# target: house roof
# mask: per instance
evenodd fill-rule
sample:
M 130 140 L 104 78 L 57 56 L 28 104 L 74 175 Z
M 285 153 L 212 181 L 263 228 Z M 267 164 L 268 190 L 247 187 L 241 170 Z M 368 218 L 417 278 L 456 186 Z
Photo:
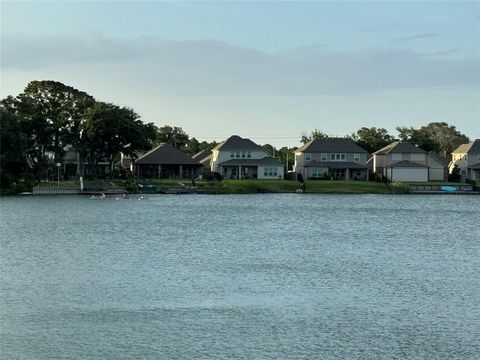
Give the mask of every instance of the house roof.
M 196 160 L 188 156 L 181 151 L 167 144 L 161 144 L 137 159 L 135 163 L 140 165 L 144 164 L 173 165 L 196 165 L 200 166 L 200 163 Z
M 424 150 L 408 142 L 402 141 L 398 141 L 392 143 L 373 153 L 375 155 L 385 155 L 391 153 L 427 153 Z
M 192 156 L 193 159 L 197 159 L 196 160 L 201 162 L 201 161 L 212 154 L 211 150 L 203 150 Z
M 358 163 L 352 162 L 339 161 L 339 162 L 324 162 L 316 160 L 311 160 L 313 161 L 306 162 L 303 167 L 319 167 L 337 169 L 368 169 L 366 168 L 368 167 Z
M 279 166 L 283 166 L 283 163 L 271 157 L 263 157 L 265 158 L 257 159 L 230 159 L 226 161 L 220 163 L 217 165 L 236 166 L 234 165 L 241 166 L 253 166 L 264 165 Z
M 480 162 L 477 163 L 467 167 L 469 168 L 467 169 L 480 169 Z
M 480 153 L 480 139 L 476 139 L 476 140 L 466 144 L 462 144 L 456 149 L 451 153 L 460 153 L 473 154 Z
M 258 145 L 251 140 L 246 138 L 243 138 L 237 135 L 233 135 L 226 140 L 217 145 L 213 150 L 258 150 L 265 151 L 262 147 Z
M 445 166 L 448 166 L 449 162 L 447 159 L 433 152 L 429 152 L 428 155 L 432 157 L 435 160 L 441 164 Z
M 200 161 L 201 164 L 205 167 L 210 167 L 210 164 L 212 156 L 211 154 L 201 160 Z
M 298 152 L 334 152 L 357 153 L 367 153 L 367 151 L 356 144 L 352 139 L 348 138 L 328 138 L 324 139 L 314 139 L 310 141 L 295 151 Z
M 428 166 L 424 165 L 414 162 L 406 160 L 404 160 L 402 161 L 397 162 L 390 164 L 392 165 L 386 166 L 389 168 L 428 168 Z

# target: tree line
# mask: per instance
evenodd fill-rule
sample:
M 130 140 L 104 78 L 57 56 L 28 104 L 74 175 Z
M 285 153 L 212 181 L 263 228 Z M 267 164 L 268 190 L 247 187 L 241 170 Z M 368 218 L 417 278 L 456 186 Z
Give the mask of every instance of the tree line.
M 195 137 L 191 137 L 180 127 L 166 125 L 159 128 L 152 123 L 144 123 L 133 109 L 99 101 L 87 93 L 56 81 L 31 81 L 22 93 L 14 97 L 8 96 L 0 101 L 0 188 L 8 188 L 20 178 L 28 176 L 38 180 L 52 178 L 55 174 L 55 163 L 61 162 L 69 146 L 78 150 L 81 176 L 87 163 L 94 175 L 99 161 L 107 161 L 112 165 L 119 160 L 120 153 L 135 159 L 142 153 L 161 143 L 167 143 L 191 155 L 203 150 L 210 150 L 218 144 L 217 142 L 198 141 Z M 445 157 L 461 144 L 469 141 L 468 137 L 456 130 L 456 128 L 444 122 L 434 122 L 419 128 L 397 127 L 398 135 L 392 136 L 385 128 L 363 127 L 348 136 L 364 149 L 371 153 L 398 139 L 409 141 L 427 151 L 435 151 Z M 294 160 L 294 153 L 297 147 L 277 147 L 264 143 L 263 148 L 270 154 L 287 165 L 291 170 Z M 304 144 L 315 138 L 328 138 L 327 134 L 315 128 L 310 134 L 302 134 L 300 140 Z

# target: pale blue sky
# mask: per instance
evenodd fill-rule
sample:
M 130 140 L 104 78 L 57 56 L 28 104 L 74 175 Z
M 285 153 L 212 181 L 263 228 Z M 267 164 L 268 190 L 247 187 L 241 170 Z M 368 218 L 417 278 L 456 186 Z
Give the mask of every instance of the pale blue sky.
M 1 22 L 2 52 L 2 96 L 19 93 L 30 79 L 54 79 L 87 91 L 98 99 L 132 107 L 147 121 L 182 126 L 189 134 L 201 139 L 218 140 L 233 133 L 251 137 L 261 143 L 297 145 L 301 132 L 319 128 L 333 135 L 344 135 L 364 126 L 387 127 L 393 134 L 395 126 L 419 126 L 432 121 L 447 121 L 472 137 L 480 138 L 480 2 L 437 1 L 419 2 L 173 2 L 44 2 L 2 2 Z

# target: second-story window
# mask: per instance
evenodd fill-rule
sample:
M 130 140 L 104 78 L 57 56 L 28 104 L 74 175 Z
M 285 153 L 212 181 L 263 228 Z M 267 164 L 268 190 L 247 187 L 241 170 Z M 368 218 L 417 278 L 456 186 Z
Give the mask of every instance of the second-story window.
M 230 157 L 233 158 L 234 158 L 235 155 L 233 151 L 230 153 Z
M 245 158 L 246 156 L 246 152 L 244 151 L 242 151 L 242 158 Z
M 247 158 L 251 158 L 251 151 L 248 151 L 247 154 Z
M 305 161 L 310 161 L 311 159 L 311 154 L 309 153 L 305 153 Z
M 360 154 L 354 154 L 354 161 L 359 162 L 360 160 Z
M 326 153 L 321 153 L 321 161 L 327 161 L 328 158 Z
M 240 158 L 240 152 L 238 151 L 236 151 L 236 158 Z

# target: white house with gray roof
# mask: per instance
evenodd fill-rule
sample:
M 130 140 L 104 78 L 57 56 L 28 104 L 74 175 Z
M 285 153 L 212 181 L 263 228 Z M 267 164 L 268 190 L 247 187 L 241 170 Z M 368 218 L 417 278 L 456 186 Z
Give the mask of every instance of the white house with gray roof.
M 366 164 L 368 155 L 367 151 L 357 145 L 352 139 L 346 138 L 328 138 L 326 139 L 314 139 L 304 145 L 295 151 L 295 156 L 294 171 L 301 174 L 305 179 L 316 179 L 329 178 L 347 180 L 367 180 L 369 170 Z
M 448 166 L 451 173 L 456 164 L 459 168 L 462 181 L 471 180 L 479 182 L 480 180 L 480 139 L 476 139 L 476 140 L 469 143 L 460 145 L 459 147 L 452 152 L 452 160 Z
M 380 176 L 384 177 L 390 181 L 441 181 L 446 179 L 447 174 L 445 161 L 437 155 L 432 153 L 428 153 L 422 149 L 410 143 L 403 141 L 396 141 L 373 153 L 373 172 Z
M 237 135 L 234 135 L 217 145 L 212 151 L 211 158 L 211 170 L 220 173 L 225 179 L 283 179 L 284 175 L 284 167 L 281 162 L 273 158 L 260 146 L 249 139 L 241 137 Z

